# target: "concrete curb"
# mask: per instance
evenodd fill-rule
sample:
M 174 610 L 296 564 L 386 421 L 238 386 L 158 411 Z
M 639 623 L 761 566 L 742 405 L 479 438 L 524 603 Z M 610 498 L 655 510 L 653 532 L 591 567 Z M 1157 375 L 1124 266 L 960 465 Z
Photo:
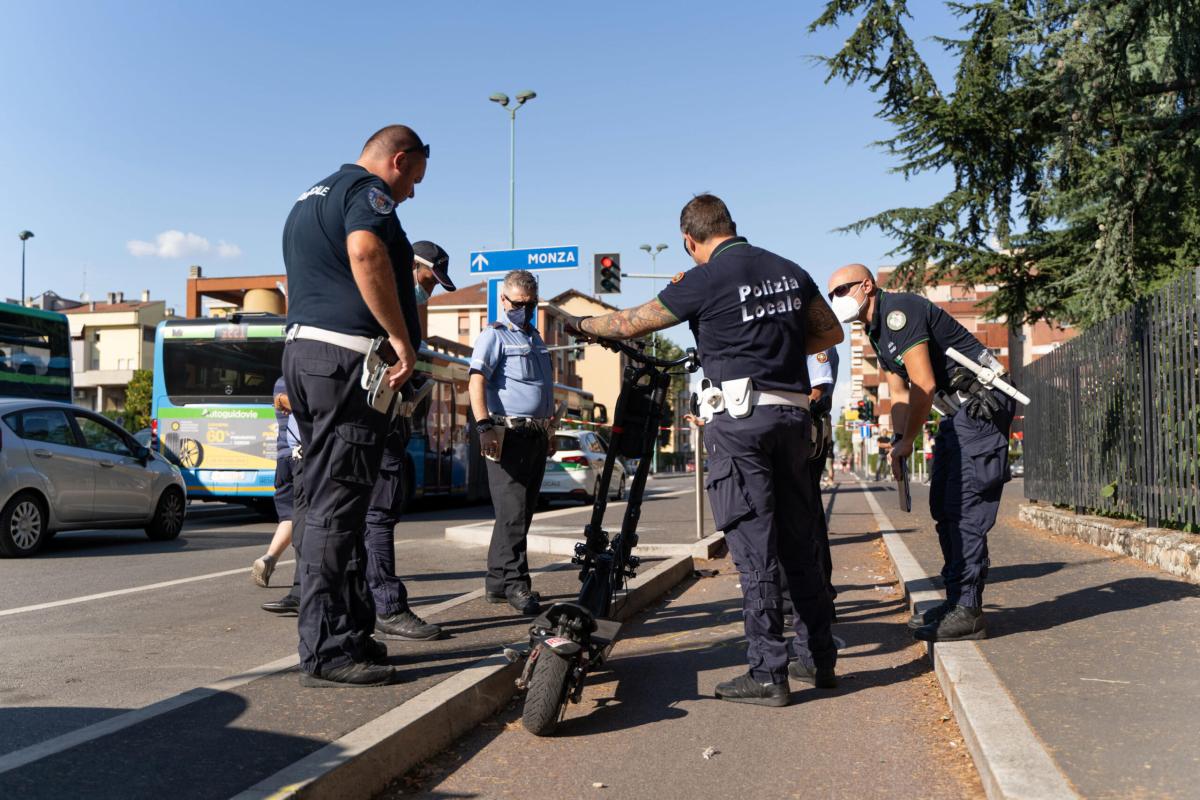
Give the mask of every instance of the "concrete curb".
M 384 789 L 392 780 L 435 754 L 502 708 L 516 691 L 514 683 L 522 668 L 522 662 L 510 663 L 499 653 L 481 660 L 435 686 L 235 796 L 234 800 L 281 800 L 285 798 L 323 799 L 370 798 Z M 623 621 L 636 614 L 693 572 L 693 558 L 689 555 L 669 559 L 630 582 L 627 593 L 618 599 L 617 617 Z
M 1058 534 L 1066 535 L 1117 554 L 1134 558 L 1182 579 L 1200 584 L 1200 536 L 1167 529 L 1140 527 L 1133 523 L 1096 516 L 1084 515 L 1046 505 L 1023 504 L 1018 515 L 1022 521 Z
M 928 646 L 940 686 L 964 735 L 966 745 L 980 774 L 987 796 L 993 800 L 1076 800 L 1080 797 L 1071 786 L 1025 719 L 975 642 L 954 642 Z M 893 526 L 866 484 L 859 480 L 911 609 L 922 610 L 941 601 L 941 596 Z
M 686 556 L 706 560 L 712 558 L 724 544 L 724 533 L 719 531 L 692 543 L 652 543 L 640 544 L 633 550 L 634 554 L 644 557 L 667 557 Z M 528 551 L 559 556 L 574 556 L 576 542 L 580 540 L 580 536 L 559 536 L 530 533 L 526 538 Z M 490 543 L 493 523 L 487 522 L 447 527 L 444 537 L 448 541 L 487 547 Z

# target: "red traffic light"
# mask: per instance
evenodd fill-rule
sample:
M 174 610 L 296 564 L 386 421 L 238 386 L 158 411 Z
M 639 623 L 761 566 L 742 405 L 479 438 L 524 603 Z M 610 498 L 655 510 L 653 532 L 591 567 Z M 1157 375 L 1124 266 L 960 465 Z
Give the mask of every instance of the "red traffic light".
M 605 268 L 610 268 L 614 266 L 614 262 L 612 258 L 608 256 L 603 256 L 600 260 L 601 266 Z

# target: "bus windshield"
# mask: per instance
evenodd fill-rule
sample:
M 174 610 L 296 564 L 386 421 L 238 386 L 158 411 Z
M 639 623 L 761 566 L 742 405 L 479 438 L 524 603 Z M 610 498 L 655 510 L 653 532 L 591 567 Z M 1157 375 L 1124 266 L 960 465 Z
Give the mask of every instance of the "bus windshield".
M 0 396 L 72 402 L 72 392 L 69 327 L 65 317 L 59 314 L 8 304 L 0 303 Z
M 162 359 L 166 392 L 172 404 L 271 404 L 274 384 L 281 375 L 284 343 L 281 339 L 250 339 L 239 341 L 183 339 L 167 339 L 162 342 L 163 352 Z

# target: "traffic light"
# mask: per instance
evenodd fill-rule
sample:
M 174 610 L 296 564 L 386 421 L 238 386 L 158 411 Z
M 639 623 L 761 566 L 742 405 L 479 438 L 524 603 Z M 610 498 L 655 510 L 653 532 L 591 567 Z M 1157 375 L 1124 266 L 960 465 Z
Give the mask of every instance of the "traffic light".
M 857 403 L 858 420 L 865 422 L 871 422 L 868 416 L 866 402 L 860 399 Z
M 620 254 L 614 253 L 599 253 L 594 255 L 594 279 L 595 295 L 620 293 L 621 277 Z
M 870 400 L 866 400 L 866 413 L 869 421 L 873 422 L 877 421 L 874 411 L 874 402 Z

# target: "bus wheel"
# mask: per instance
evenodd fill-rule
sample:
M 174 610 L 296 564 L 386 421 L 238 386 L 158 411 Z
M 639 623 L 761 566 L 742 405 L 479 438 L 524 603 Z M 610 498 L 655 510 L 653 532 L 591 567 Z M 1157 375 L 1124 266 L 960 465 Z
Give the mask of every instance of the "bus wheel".
M 154 516 L 149 525 L 144 528 L 149 539 L 156 541 L 163 541 L 172 540 L 178 537 L 182 530 L 185 513 L 185 503 L 182 493 L 175 487 L 170 487 L 164 491 L 158 502 Z
M 0 555 L 12 558 L 33 556 L 50 538 L 47 531 L 48 519 L 44 505 L 38 496 L 31 492 L 22 492 L 13 497 L 0 512 Z

